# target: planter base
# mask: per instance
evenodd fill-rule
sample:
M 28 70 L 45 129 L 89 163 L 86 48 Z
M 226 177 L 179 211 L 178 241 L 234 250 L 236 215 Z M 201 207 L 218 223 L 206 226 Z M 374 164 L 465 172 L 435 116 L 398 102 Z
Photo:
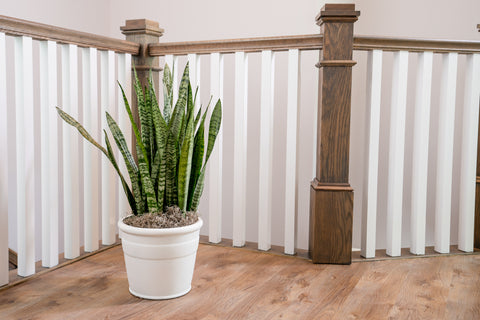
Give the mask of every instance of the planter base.
M 130 288 L 129 287 L 129 292 L 133 295 L 140 298 L 151 300 L 164 300 L 171 299 L 175 298 L 180 297 L 187 294 L 187 293 L 191 291 L 191 286 L 185 291 L 177 294 L 166 296 L 150 296 L 141 294 L 136 292 Z

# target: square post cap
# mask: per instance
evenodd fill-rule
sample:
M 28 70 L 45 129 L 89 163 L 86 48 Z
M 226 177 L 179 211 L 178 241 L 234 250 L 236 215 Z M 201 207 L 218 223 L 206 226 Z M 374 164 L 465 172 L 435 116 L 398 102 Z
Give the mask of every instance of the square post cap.
M 321 25 L 325 22 L 350 22 L 352 23 L 358 20 L 358 16 L 360 16 L 360 11 L 355 11 L 355 4 L 325 4 L 322 8 L 319 14 L 315 18 L 317 25 Z
M 125 26 L 121 26 L 120 28 L 123 34 L 126 35 L 144 34 L 149 35 L 160 37 L 164 34 L 164 29 L 160 28 L 158 22 L 146 19 L 134 19 L 132 20 L 126 20 Z

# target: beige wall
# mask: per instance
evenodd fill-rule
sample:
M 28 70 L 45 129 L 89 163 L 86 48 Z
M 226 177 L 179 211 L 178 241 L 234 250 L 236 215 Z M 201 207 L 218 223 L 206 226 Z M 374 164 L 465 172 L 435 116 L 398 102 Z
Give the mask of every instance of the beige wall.
M 108 28 L 110 24 L 110 19 L 109 10 L 110 0 L 82 0 L 78 1 L 66 0 L 20 0 L 10 1 L 6 0 L 0 2 L 0 14 L 26 20 L 38 22 L 102 35 L 109 35 Z

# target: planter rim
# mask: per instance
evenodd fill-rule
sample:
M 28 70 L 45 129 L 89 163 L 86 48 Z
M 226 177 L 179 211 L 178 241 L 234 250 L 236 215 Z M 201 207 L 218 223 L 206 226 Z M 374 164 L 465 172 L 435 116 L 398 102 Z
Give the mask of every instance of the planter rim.
M 135 227 L 128 225 L 123 222 L 124 217 L 118 221 L 118 225 L 119 229 L 126 233 L 140 235 L 169 235 L 182 234 L 192 232 L 197 230 L 201 228 L 203 224 L 203 220 L 198 216 L 198 220 L 193 224 L 181 227 L 167 228 L 145 228 Z

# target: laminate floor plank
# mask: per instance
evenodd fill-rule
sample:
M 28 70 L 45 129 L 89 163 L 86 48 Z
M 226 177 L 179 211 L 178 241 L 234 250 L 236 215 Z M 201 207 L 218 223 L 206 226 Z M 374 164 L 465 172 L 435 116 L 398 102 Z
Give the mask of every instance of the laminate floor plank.
M 152 301 L 139 299 L 129 294 L 122 249 L 118 246 L 42 275 L 5 290 L 0 290 L 0 319 L 171 319 L 178 320 L 203 319 L 207 320 L 268 319 L 480 319 L 480 255 L 449 256 L 414 259 L 403 259 L 354 263 L 348 266 L 336 265 L 315 265 L 305 259 L 234 248 L 230 248 L 201 244 L 199 248 L 191 292 L 181 298 L 163 301 Z

